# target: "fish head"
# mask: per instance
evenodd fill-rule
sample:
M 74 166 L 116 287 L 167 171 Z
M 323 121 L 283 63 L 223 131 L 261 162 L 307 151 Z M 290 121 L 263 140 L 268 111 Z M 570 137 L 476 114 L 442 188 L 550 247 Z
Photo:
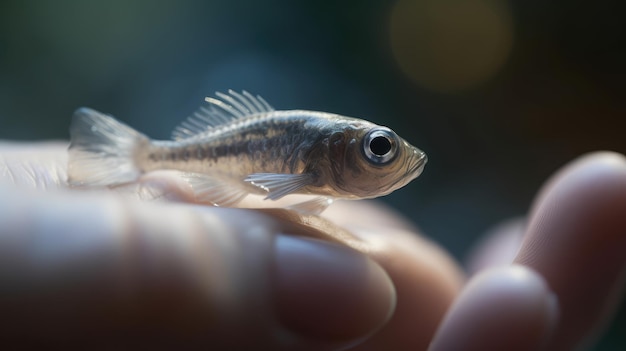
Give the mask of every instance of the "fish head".
M 389 128 L 372 124 L 344 130 L 331 136 L 328 146 L 328 160 L 330 165 L 327 175 L 327 185 L 330 185 L 339 196 L 351 198 L 372 198 L 386 195 L 404 186 L 421 174 L 427 161 L 427 157 L 425 153 L 398 136 L 394 131 Z

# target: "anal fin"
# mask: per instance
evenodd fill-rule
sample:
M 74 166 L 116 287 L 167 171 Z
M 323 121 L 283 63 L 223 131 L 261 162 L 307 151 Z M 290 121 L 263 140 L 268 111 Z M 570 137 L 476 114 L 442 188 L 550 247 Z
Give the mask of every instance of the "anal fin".
M 199 173 L 185 173 L 183 176 L 192 188 L 197 201 L 221 207 L 231 207 L 236 205 L 250 193 L 225 177 L 211 176 Z
M 320 214 L 329 206 L 335 201 L 331 198 L 320 196 L 321 197 L 316 197 L 310 200 L 298 203 L 292 205 L 287 207 L 288 209 L 293 210 L 302 214 L 309 215 L 316 215 Z

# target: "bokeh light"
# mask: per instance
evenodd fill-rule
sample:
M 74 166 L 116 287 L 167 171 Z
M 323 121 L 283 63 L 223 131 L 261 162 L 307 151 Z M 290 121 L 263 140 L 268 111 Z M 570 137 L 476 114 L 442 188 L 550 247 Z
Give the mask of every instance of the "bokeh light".
M 399 0 L 392 11 L 390 27 L 391 44 L 395 58 L 403 71 L 419 85 L 428 89 L 443 92 L 462 90 L 474 87 L 494 75 L 500 69 L 510 53 L 513 42 L 513 28 L 511 14 L 501 1 L 485 0 Z

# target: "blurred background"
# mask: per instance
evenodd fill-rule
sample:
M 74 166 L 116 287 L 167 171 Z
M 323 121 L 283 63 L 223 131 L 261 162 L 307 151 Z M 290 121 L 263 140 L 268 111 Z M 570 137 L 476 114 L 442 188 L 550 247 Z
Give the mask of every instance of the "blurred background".
M 245 90 L 262 96 L 277 109 L 314 109 L 363 118 L 388 126 L 429 155 L 429 162 L 422 177 L 383 200 L 415 220 L 425 233 L 463 260 L 476 238 L 499 221 L 526 213 L 538 188 L 553 171 L 582 153 L 603 149 L 626 152 L 626 7 L 620 1 L 462 0 L 363 0 L 359 1 L 283 0 L 158 0 L 60 1 L 4 0 L 0 4 L 0 139 L 22 140 L 67 139 L 70 116 L 78 106 L 88 106 L 113 115 L 154 138 L 168 138 L 172 129 L 202 103 L 204 97 L 226 89 Z M 622 311 L 596 350 L 626 350 L 626 314 Z

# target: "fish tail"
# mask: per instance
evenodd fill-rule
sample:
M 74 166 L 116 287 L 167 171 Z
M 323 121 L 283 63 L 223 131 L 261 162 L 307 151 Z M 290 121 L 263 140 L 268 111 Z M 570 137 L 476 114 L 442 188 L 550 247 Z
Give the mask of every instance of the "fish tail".
M 150 140 L 144 135 L 111 117 L 91 109 L 82 107 L 75 111 L 70 128 L 70 140 L 68 164 L 68 183 L 72 186 L 107 186 L 131 182 L 137 179 L 142 172 L 136 161 L 138 152 L 149 144 Z

